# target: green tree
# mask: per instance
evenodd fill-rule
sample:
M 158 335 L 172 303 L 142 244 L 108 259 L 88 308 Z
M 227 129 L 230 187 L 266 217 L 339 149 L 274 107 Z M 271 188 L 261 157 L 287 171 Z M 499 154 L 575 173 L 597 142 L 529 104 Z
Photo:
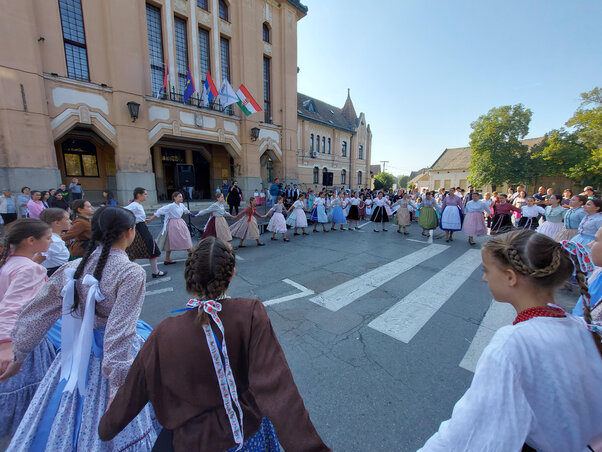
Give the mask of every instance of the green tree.
M 473 131 L 470 135 L 471 159 L 469 180 L 472 185 L 479 186 L 490 184 L 494 186 L 509 183 L 513 184 L 524 180 L 524 160 L 527 155 L 528 147 L 520 142 L 528 133 L 532 112 L 521 104 L 504 106 L 493 108 L 485 115 L 481 116 L 470 125 Z
M 409 176 L 407 175 L 403 175 L 398 177 L 398 188 L 405 188 L 407 185 L 409 181 Z
M 374 185 L 376 190 L 384 189 L 385 190 L 389 190 L 397 180 L 395 176 L 389 173 L 385 172 L 379 172 L 374 179 Z

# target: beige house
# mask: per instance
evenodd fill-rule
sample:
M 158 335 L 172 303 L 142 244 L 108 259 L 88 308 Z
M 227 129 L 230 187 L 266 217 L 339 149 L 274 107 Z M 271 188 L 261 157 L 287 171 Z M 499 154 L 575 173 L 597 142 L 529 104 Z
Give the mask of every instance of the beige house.
M 436 190 L 440 188 L 460 187 L 467 190 L 468 184 L 469 170 L 471 159 L 471 147 L 445 149 L 431 167 L 427 169 L 425 173 L 417 176 L 420 181 L 415 183 Z M 533 185 L 541 185 L 556 188 L 561 191 L 565 188 L 573 188 L 574 183 L 565 178 L 542 178 Z M 521 141 L 522 144 L 526 145 L 530 148 L 542 141 L 543 137 L 527 139 Z M 491 185 L 481 187 L 475 187 L 479 190 L 491 191 Z M 499 191 L 507 191 L 507 185 L 495 187 Z M 534 188 L 529 186 L 529 191 L 535 192 Z
M 314 162 L 335 172 L 339 184 L 343 167 L 356 173 L 362 166 L 354 159 L 361 144 L 369 161 L 369 133 L 362 115 L 347 128 L 326 127 L 297 113 L 297 23 L 308 11 L 299 1 L 248 0 L 244 1 L 210 0 L 20 0 L 5 3 L 0 20 L 0 122 L 0 180 L 17 192 L 24 184 L 36 189 L 48 189 L 77 176 L 89 198 L 98 199 L 103 189 L 113 189 L 120 203 L 128 202 L 135 186 L 146 187 L 151 201 L 168 198 L 182 185 L 180 176 L 191 178 L 196 198 L 210 198 L 223 179 L 238 179 L 245 196 L 277 177 L 289 181 L 312 181 Z M 216 99 L 208 103 L 202 96 L 207 71 L 218 89 L 226 79 L 236 91 L 243 83 L 263 111 L 246 116 L 236 104 L 225 109 Z M 305 132 L 310 133 L 310 123 L 314 134 L 331 138 L 333 160 L 300 155 L 310 150 Z M 339 160 L 342 141 L 347 141 L 352 162 Z M 193 95 L 184 99 L 187 85 Z M 184 172 L 193 166 L 194 174 Z

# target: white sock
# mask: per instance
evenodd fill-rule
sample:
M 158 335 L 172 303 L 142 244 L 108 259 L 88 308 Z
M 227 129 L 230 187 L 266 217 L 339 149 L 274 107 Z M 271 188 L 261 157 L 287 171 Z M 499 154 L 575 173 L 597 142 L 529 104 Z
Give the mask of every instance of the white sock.
M 157 258 L 152 258 L 154 259 L 149 259 L 149 262 L 153 272 L 155 274 L 159 273 L 158 265 L 157 262 Z

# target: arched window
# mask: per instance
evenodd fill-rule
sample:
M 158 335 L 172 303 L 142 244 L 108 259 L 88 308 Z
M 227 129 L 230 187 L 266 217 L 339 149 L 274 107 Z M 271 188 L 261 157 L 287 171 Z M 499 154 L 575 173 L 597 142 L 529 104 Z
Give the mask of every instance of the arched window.
M 346 171 L 344 168 L 341 172 L 341 184 L 344 185 L 346 184 Z
M 314 134 L 310 134 L 310 151 L 313 152 L 314 150 Z
M 325 153 L 326 151 L 326 139 L 323 135 L 322 140 L 322 153 Z
M 331 154 L 331 138 L 328 138 L 328 154 Z
M 271 42 L 270 37 L 270 29 L 268 24 L 267 23 L 263 23 L 263 41 L 269 43 Z
M 358 171 L 357 176 L 358 182 L 358 186 L 361 186 L 362 182 L 362 172 L 360 171 Z
M 219 17 L 225 21 L 229 21 L 229 17 L 228 6 L 225 0 L 219 0 Z
M 319 184 L 319 169 L 318 167 L 314 167 L 313 172 L 313 183 L 315 184 Z
M 319 154 L 320 150 L 320 136 L 318 135 L 316 135 L 316 150 Z

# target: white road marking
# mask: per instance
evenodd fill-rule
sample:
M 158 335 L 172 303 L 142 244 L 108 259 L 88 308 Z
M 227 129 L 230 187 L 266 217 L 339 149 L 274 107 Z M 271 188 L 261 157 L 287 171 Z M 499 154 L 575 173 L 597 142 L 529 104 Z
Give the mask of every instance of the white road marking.
M 245 259 L 239 256 L 240 255 L 235 255 L 236 259 L 242 261 L 246 260 Z
M 464 283 L 481 263 L 481 251 L 473 249 L 466 252 L 405 297 L 388 310 L 371 322 L 368 326 L 401 341 L 408 343 L 444 304 Z M 461 268 L 461 275 L 457 272 Z
M 274 305 L 277 304 L 295 299 L 301 298 L 312 295 L 316 292 L 303 286 L 289 279 L 285 279 L 281 282 L 283 282 L 292 286 L 300 290 L 301 292 L 278 298 L 265 301 L 262 303 L 266 306 Z
M 317 296 L 309 300 L 332 311 L 337 311 L 396 277 L 449 248 L 448 246 L 434 244 L 379 267 L 369 272 L 330 289 Z
M 420 243 L 424 244 L 428 244 L 428 241 L 415 239 L 406 239 L 406 240 Z
M 474 337 L 468 350 L 459 365 L 461 367 L 471 372 L 475 371 L 477 363 L 483 351 L 490 341 L 496 331 L 503 326 L 512 324 L 516 314 L 515 309 L 509 303 L 502 303 L 492 300 L 489 308 Z
M 174 288 L 173 287 L 169 287 L 167 288 L 159 289 L 151 291 L 148 291 L 146 292 L 146 296 L 157 295 L 163 293 L 169 292 L 173 292 L 174 290 Z
M 148 287 L 171 281 L 171 277 L 162 277 L 157 280 L 155 280 L 146 283 L 146 287 Z
M 367 222 L 359 226 L 359 228 L 363 228 L 365 226 L 373 222 L 369 221 L 367 221 Z

